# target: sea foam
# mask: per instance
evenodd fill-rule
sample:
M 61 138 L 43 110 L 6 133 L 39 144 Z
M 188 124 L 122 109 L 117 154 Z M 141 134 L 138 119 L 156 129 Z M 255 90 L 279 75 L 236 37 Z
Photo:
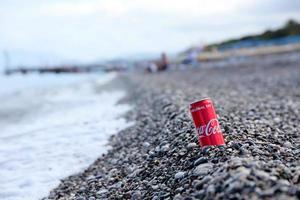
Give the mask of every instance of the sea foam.
M 57 186 L 61 179 L 85 169 L 104 153 L 108 150 L 107 143 L 109 136 L 131 125 L 120 116 L 130 109 L 130 105 L 115 105 L 125 95 L 124 91 L 97 91 L 97 87 L 110 81 L 115 78 L 115 73 L 106 75 L 90 76 L 90 75 L 72 78 L 69 74 L 65 79 L 63 75 L 58 77 L 50 76 L 50 78 L 46 76 L 40 77 L 36 76 L 32 78 L 37 80 L 35 84 L 31 77 L 17 77 L 19 86 L 15 86 L 10 90 L 6 90 L 0 110 L 0 122 L 1 126 L 0 139 L 0 200 L 39 199 L 48 195 L 50 190 Z M 31 79 L 30 84 L 26 83 L 26 78 Z M 7 115 L 11 117 L 2 117 Z

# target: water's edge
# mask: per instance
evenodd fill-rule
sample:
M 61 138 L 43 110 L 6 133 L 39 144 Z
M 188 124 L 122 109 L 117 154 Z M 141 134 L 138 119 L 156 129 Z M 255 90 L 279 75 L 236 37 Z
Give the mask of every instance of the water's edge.
M 131 125 L 122 117 L 131 107 L 125 104 L 117 104 L 117 102 L 125 96 L 125 92 L 116 88 L 113 90 L 105 85 L 115 79 L 117 75 L 109 74 L 94 78 L 61 86 L 59 86 L 35 89 L 31 88 L 11 95 L 11 98 L 4 102 L 0 110 L 0 120 L 2 128 L 0 136 L 0 199 L 6 200 L 31 199 L 39 199 L 47 195 L 51 189 L 55 188 L 59 184 L 60 180 L 75 173 L 79 173 L 90 165 L 100 156 L 109 149 L 107 143 L 110 136 Z

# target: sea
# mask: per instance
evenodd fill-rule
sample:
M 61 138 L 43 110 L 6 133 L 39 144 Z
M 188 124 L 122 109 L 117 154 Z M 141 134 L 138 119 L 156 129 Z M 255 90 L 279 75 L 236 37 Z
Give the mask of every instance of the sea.
M 123 117 L 125 113 L 131 109 L 130 105 L 116 103 L 127 94 L 121 90 L 108 91 L 103 85 L 115 79 L 117 75 L 113 73 L 100 74 L 34 74 L 22 75 L 0 76 L 0 193 L 0 200 L 31 200 L 40 199 L 48 195 L 51 189 L 59 185 L 60 180 L 85 169 L 110 148 L 108 141 L 110 136 L 132 125 L 132 122 L 127 122 Z

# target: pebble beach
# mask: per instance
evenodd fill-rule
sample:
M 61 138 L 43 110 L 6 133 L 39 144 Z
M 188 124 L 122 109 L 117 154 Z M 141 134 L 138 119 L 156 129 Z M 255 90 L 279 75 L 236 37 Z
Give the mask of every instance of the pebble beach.
M 111 83 L 105 86 L 111 88 L 122 88 L 127 90 L 127 95 L 119 103 L 132 105 L 133 109 L 125 116 L 133 125 L 110 137 L 109 144 L 111 148 L 84 171 L 62 180 L 59 186 L 50 192 L 44 199 L 57 199 L 64 200 L 69 199 L 84 200 L 107 199 L 130 199 L 134 200 L 145 199 L 157 200 L 162 199 L 183 199 L 187 200 L 200 199 L 300 199 L 300 61 L 299 52 L 292 61 L 281 55 L 274 55 L 274 59 L 270 58 L 259 57 L 237 65 L 225 64 L 220 67 L 198 67 L 185 70 L 171 70 L 159 73 L 147 74 L 132 73 L 128 74 L 121 74 Z M 199 148 L 194 126 L 189 111 L 189 104 L 204 97 L 209 97 L 213 100 L 226 143 L 226 146 Z

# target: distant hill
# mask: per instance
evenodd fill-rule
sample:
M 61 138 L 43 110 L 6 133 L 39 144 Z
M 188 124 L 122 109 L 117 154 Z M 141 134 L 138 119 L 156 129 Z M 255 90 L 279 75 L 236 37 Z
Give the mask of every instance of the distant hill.
M 228 40 L 223 42 L 209 45 L 205 47 L 205 50 L 210 50 L 215 48 L 220 49 L 226 49 L 235 46 L 239 46 L 234 44 L 248 44 L 245 46 L 257 46 L 254 44 L 260 44 L 263 42 L 274 41 L 278 41 L 283 38 L 285 39 L 282 43 L 287 40 L 289 41 L 291 40 L 295 40 L 295 38 L 299 39 L 300 35 L 300 24 L 294 20 L 289 20 L 283 27 L 276 30 L 268 30 L 261 34 L 254 35 L 250 35 L 242 37 L 241 38 Z

